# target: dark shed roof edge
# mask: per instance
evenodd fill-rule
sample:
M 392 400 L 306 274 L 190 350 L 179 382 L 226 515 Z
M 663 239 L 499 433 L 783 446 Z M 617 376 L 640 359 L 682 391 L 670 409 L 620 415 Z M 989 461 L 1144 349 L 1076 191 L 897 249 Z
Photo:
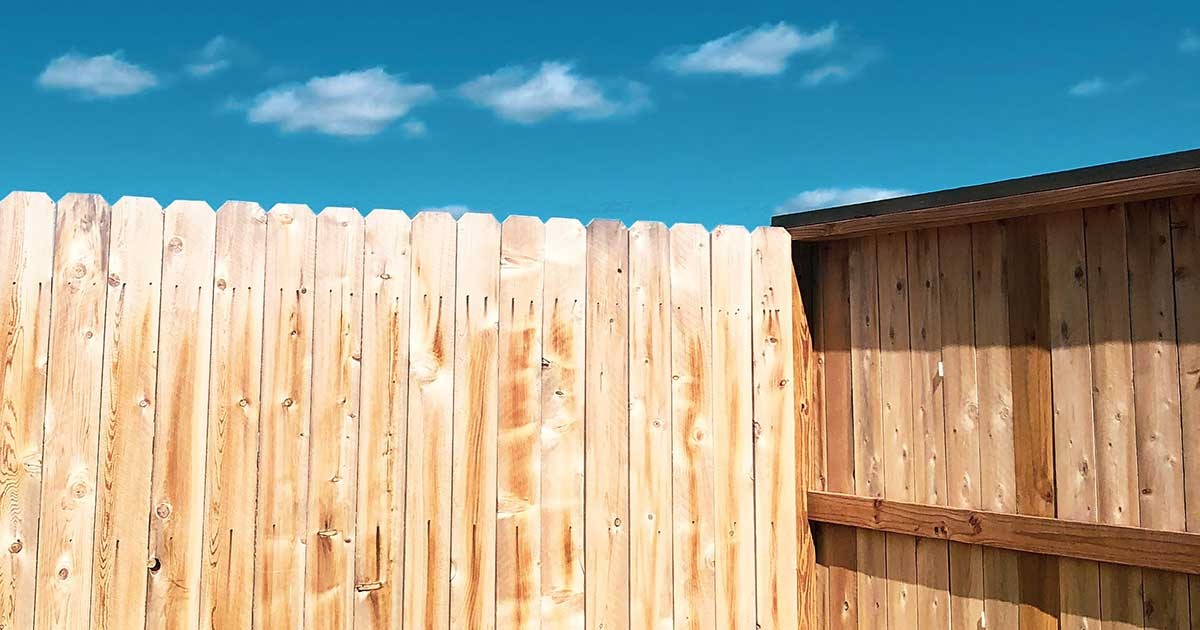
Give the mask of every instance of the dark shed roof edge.
M 1072 187 L 1200 168 L 1200 148 L 1178 152 L 1002 181 L 816 210 L 777 215 L 772 218 L 772 225 L 787 228 L 823 224 L 860 218 L 902 213 Z

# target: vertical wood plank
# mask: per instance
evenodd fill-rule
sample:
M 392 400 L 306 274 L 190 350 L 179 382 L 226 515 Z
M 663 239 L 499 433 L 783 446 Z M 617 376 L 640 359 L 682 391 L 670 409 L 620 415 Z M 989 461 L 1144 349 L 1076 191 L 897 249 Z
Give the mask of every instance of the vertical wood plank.
M 1200 311 L 1200 195 L 1174 198 L 1171 203 L 1171 235 L 1173 251 L 1176 308 L 1175 313 L 1179 359 L 1179 376 L 1181 383 L 1181 398 L 1183 453 L 1185 484 L 1186 523 L 1188 531 L 1200 532 L 1200 322 L 1196 316 Z M 1192 624 L 1193 629 L 1200 626 L 1200 576 L 1189 576 Z
M 851 380 L 851 323 L 849 282 L 849 248 L 847 240 L 820 244 L 818 251 L 818 311 L 817 344 L 821 360 L 822 398 L 826 451 L 826 484 L 830 491 L 855 494 L 855 437 Z M 828 569 L 828 622 L 830 630 L 858 628 L 857 561 L 857 531 L 850 528 L 823 525 L 820 531 L 822 543 L 818 548 L 819 559 Z
M 715 588 L 714 469 L 712 391 L 711 253 L 709 233 L 701 225 L 681 224 L 670 228 L 670 325 L 672 381 L 671 385 L 672 467 L 674 618 L 676 628 L 715 628 Z
M 256 525 L 254 622 L 257 628 L 277 627 L 294 629 L 302 627 L 305 604 L 306 509 L 308 490 L 309 439 L 312 408 L 313 326 L 313 303 L 315 292 L 317 219 L 311 210 L 304 205 L 276 204 L 267 215 L 262 379 L 263 397 L 258 464 L 259 476 Z
M 755 623 L 755 575 L 752 360 L 751 333 L 751 298 L 750 283 L 751 253 L 749 232 L 739 226 L 718 226 L 712 235 L 712 358 L 713 370 L 713 411 L 716 471 L 715 484 L 716 578 L 716 623 L 723 628 L 753 627 Z
M 1012 370 L 1009 358 L 1009 326 L 1007 260 L 1005 226 L 997 221 L 971 225 L 974 278 L 974 310 L 979 403 L 981 454 L 988 457 L 987 464 L 981 464 L 982 503 L 985 509 L 1003 512 L 1016 512 L 1016 481 L 1012 400 Z M 1006 550 L 985 549 L 983 553 L 984 571 L 985 617 L 988 627 L 1015 628 L 1019 624 L 1017 554 Z
M 938 300 L 940 304 L 942 362 L 941 383 L 944 404 L 946 444 L 947 503 L 955 507 L 979 509 L 983 506 L 981 474 L 979 386 L 976 361 L 971 227 L 967 226 L 941 228 L 938 232 Z M 951 591 L 950 610 L 950 626 L 956 628 L 985 628 L 983 551 L 982 547 L 950 543 L 949 566 Z
M 798 539 L 797 532 L 794 391 L 791 376 L 793 368 L 790 238 L 784 230 L 776 228 L 758 228 L 752 234 L 752 314 L 754 363 L 755 490 L 758 624 L 762 628 L 792 628 L 798 625 Z
M 498 384 L 497 379 L 498 319 L 503 317 L 499 293 L 502 228 L 492 216 L 470 213 L 458 218 L 455 314 L 452 502 L 450 550 L 450 627 L 455 628 L 490 628 L 499 623 L 497 615 L 498 584 L 504 574 L 497 563 L 498 513 L 504 509 L 497 476 Z M 520 358 L 525 362 L 536 361 L 527 355 Z
M 450 539 L 451 517 L 453 386 L 456 224 L 448 213 L 428 212 L 416 215 L 412 225 L 412 273 L 410 307 L 410 354 L 407 457 L 409 464 L 405 482 L 405 522 L 403 615 L 405 628 L 445 628 L 449 622 Z
M 1047 245 L 1043 215 L 1013 220 L 1007 227 L 1007 267 L 1009 294 L 1009 347 L 1012 372 L 1014 447 L 1016 459 L 1016 505 L 1018 513 L 1048 517 L 1055 516 L 1055 499 L 1053 414 L 1051 390 L 1048 294 L 1046 284 Z M 1057 628 L 1059 612 L 1059 563 L 1057 558 L 1023 554 L 1019 557 L 1021 602 L 1020 611 L 1022 628 Z
M 585 412 L 585 605 L 587 626 L 594 629 L 617 630 L 630 627 L 629 453 L 628 352 L 629 247 L 627 230 L 618 222 L 597 220 L 589 224 L 587 230 L 587 358 Z
M 907 273 L 907 247 L 905 233 L 877 237 L 877 253 L 879 296 L 880 366 L 884 467 L 884 495 L 891 500 L 916 501 L 917 474 L 913 454 L 915 450 L 909 324 L 909 293 Z M 890 628 L 912 628 L 918 626 L 916 538 L 888 533 L 886 537 L 887 605 L 887 619 Z
M 203 544 L 205 461 L 212 322 L 213 274 L 216 214 L 205 202 L 175 201 L 165 211 L 161 256 L 162 266 L 157 384 L 157 418 L 155 423 L 149 544 L 149 573 L 146 595 L 146 628 L 197 629 L 199 621 L 199 594 Z
M 577 220 L 549 219 L 545 226 L 545 265 L 543 295 L 543 363 L 541 389 L 541 566 L 541 611 L 543 626 L 579 630 L 584 627 L 584 406 L 586 282 L 587 278 L 587 234 Z
M 1092 343 L 1092 400 L 1096 440 L 1097 517 L 1099 521 L 1111 524 L 1137 526 L 1140 522 L 1140 509 L 1136 440 L 1133 409 L 1133 378 L 1125 212 L 1120 204 L 1084 210 L 1090 336 Z M 1100 569 L 1101 593 L 1101 612 L 1106 628 L 1142 628 L 1144 623 L 1142 600 L 1142 571 L 1138 568 L 1101 564 Z
M 144 626 L 146 610 L 148 531 L 147 527 L 151 487 L 153 438 L 155 425 L 160 289 L 162 253 L 159 247 L 146 247 L 147 241 L 161 242 L 163 231 L 163 211 L 156 201 L 148 198 L 123 197 L 112 208 L 105 327 L 105 347 L 102 380 L 95 537 L 92 563 L 94 568 L 91 589 L 91 627 L 96 628 L 127 628 Z
M 361 404 L 358 464 L 358 494 L 356 516 L 356 593 L 355 627 L 364 630 L 379 630 L 401 626 L 402 568 L 407 426 L 411 220 L 400 211 L 374 210 L 365 220 Z
M 810 488 L 816 490 L 823 489 L 823 440 L 817 427 L 821 403 L 819 386 L 820 368 L 814 349 L 812 331 L 809 326 L 806 302 L 799 284 L 811 270 L 797 266 L 792 275 L 792 314 L 794 403 L 796 432 L 795 456 L 799 473 L 796 484 L 796 509 L 798 549 L 799 626 L 809 628 L 824 627 L 827 616 L 827 573 L 816 564 L 814 531 L 809 522 L 807 494 Z M 793 249 L 793 265 L 812 264 L 807 255 L 798 260 Z M 813 293 L 808 293 L 808 305 L 813 302 Z
M 672 544 L 672 428 L 670 247 L 668 230 L 662 223 L 636 222 L 629 230 L 629 427 L 630 542 L 631 628 L 670 628 L 673 623 Z
M 884 498 L 882 400 L 880 371 L 879 286 L 876 240 L 873 236 L 850 241 L 847 267 L 850 322 L 850 348 L 852 407 L 854 439 L 854 471 L 855 493 L 861 496 Z M 867 628 L 887 628 L 886 542 L 884 533 L 857 530 L 856 550 L 858 627 Z
M 0 543 L 8 555 L 0 563 L 0 626 L 23 630 L 33 626 L 41 484 L 40 466 L 42 461 L 43 421 L 46 405 L 46 379 L 54 246 L 55 203 L 44 193 L 13 192 L 0 201 L 0 328 L 3 332 L 0 349 Z
M 1141 526 L 1149 528 L 1180 531 L 1186 527 L 1178 354 L 1177 350 L 1170 224 L 1170 200 L 1155 200 L 1127 205 L 1129 278 L 1133 351 L 1134 411 L 1137 439 Z M 1145 622 L 1148 628 L 1185 628 L 1189 626 L 1188 583 L 1183 575 L 1148 570 L 1143 572 Z
M 204 539 L 205 546 L 201 577 L 201 628 L 248 628 L 252 623 L 253 575 L 255 540 L 257 457 L 260 406 L 266 236 L 266 215 L 256 203 L 228 202 L 217 211 L 211 366 L 207 449 Z
M 1080 521 L 1096 521 L 1098 514 L 1098 490 L 1096 472 L 1096 450 L 1092 400 L 1093 391 L 1085 244 L 1082 211 L 1069 211 L 1046 216 L 1047 263 L 1046 268 L 1050 325 L 1050 340 L 1057 513 L 1059 518 Z M 1060 622 L 1066 628 L 1098 627 L 1101 619 L 1098 563 L 1063 558 L 1060 562 L 1059 589 L 1062 600 Z
M 309 446 L 305 572 L 306 580 L 305 627 L 324 629 L 353 627 L 354 540 L 361 356 L 364 219 L 354 208 L 325 208 L 317 217 L 316 262 L 313 303 L 312 412 Z
M 948 493 L 945 402 L 939 267 L 940 253 L 938 233 L 933 230 L 907 232 L 909 307 L 909 337 L 912 350 L 911 361 L 916 484 L 915 497 L 919 502 L 946 506 Z M 917 608 L 920 627 L 928 630 L 951 627 L 950 605 L 949 546 L 943 541 L 919 539 L 917 543 Z
M 503 225 L 500 258 L 500 353 L 503 360 L 501 370 L 499 493 L 497 532 L 498 578 L 496 626 L 502 628 L 540 628 L 541 541 L 540 450 L 541 409 L 540 372 L 542 365 L 543 266 L 545 247 L 545 228 L 537 217 L 514 217 L 507 218 Z
M 48 370 L 42 473 L 43 480 L 37 553 L 35 628 L 81 628 L 88 627 L 97 475 L 97 455 L 103 357 L 105 309 L 110 231 L 110 207 L 100 196 L 68 194 L 59 201 L 55 233 L 49 355 L 53 357 Z

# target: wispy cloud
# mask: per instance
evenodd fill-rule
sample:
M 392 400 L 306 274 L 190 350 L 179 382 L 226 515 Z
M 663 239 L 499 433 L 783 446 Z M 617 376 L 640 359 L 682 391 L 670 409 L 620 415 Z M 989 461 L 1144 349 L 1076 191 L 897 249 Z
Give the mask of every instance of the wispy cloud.
M 185 70 L 194 77 L 201 78 L 210 76 L 229 68 L 232 64 L 233 57 L 237 45 L 230 39 L 223 35 L 217 35 L 207 42 L 198 52 L 195 56 L 195 61 L 186 65 Z
M 804 84 L 813 87 L 829 82 L 838 82 L 850 79 L 858 71 L 844 64 L 829 64 L 812 69 L 804 74 Z
M 623 79 L 602 80 L 577 74 L 572 64 L 558 61 L 546 61 L 536 69 L 524 66 L 510 66 L 476 78 L 459 87 L 459 93 L 472 102 L 492 110 L 503 119 L 523 124 L 532 124 L 556 115 L 564 115 L 577 119 L 598 119 L 637 112 L 649 105 L 648 89 L 640 83 Z
M 423 137 L 429 134 L 427 126 L 423 121 L 413 119 L 405 121 L 402 125 L 402 128 L 407 136 L 414 138 Z
M 456 219 L 467 213 L 480 212 L 464 205 L 456 204 L 444 205 L 446 206 L 422 208 L 421 212 L 445 212 L 450 214 Z
M 802 192 L 789 199 L 774 210 L 775 215 L 855 204 L 902 196 L 910 194 L 908 190 L 867 187 L 854 187 L 852 188 L 820 188 Z
M 806 33 L 785 22 L 775 24 L 767 24 L 751 29 L 743 29 L 704 43 L 669 53 L 660 58 L 660 64 L 678 74 L 723 73 L 750 76 L 762 76 L 777 75 L 785 71 L 792 56 L 804 52 L 822 51 L 832 48 L 837 38 L 837 24 L 830 24 L 819 30 Z
M 1189 28 L 1184 31 L 1183 35 L 1178 44 L 1179 51 L 1186 53 L 1195 53 L 1200 52 L 1200 34 Z
M 274 124 L 287 132 L 310 130 L 334 136 L 367 136 L 377 134 L 394 121 L 403 117 L 414 107 L 429 101 L 435 97 L 435 88 L 426 84 L 405 83 L 401 77 L 389 74 L 380 67 L 325 77 L 313 77 L 303 84 L 287 84 L 265 91 L 257 96 L 247 110 L 248 120 L 253 123 Z
M 73 53 L 65 54 L 52 60 L 38 77 L 36 81 L 39 86 L 48 89 L 74 91 L 88 98 L 112 98 L 131 95 L 150 89 L 159 83 L 154 73 L 124 59 L 121 50 L 108 54 L 89 57 Z
M 1139 81 L 1139 76 L 1132 76 L 1118 80 L 1113 80 L 1100 76 L 1096 76 L 1073 84 L 1067 91 L 1070 96 L 1081 97 L 1090 97 L 1123 90 L 1132 86 Z

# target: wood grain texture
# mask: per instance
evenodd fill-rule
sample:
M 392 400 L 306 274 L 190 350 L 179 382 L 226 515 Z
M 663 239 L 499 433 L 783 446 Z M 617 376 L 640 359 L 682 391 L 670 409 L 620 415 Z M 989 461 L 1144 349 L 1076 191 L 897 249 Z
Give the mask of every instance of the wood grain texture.
M 1133 410 L 1134 400 L 1125 211 L 1123 205 L 1113 204 L 1084 210 L 1089 320 L 1089 329 L 1092 341 L 1092 402 L 1096 440 L 1097 517 L 1101 523 L 1136 526 L 1140 523 L 1137 445 Z M 1119 628 L 1142 628 L 1144 621 L 1141 592 L 1142 574 L 1140 569 L 1101 564 L 1101 612 L 1106 624 Z
M 792 238 L 799 240 L 823 240 L 858 237 L 870 234 L 987 222 L 1091 206 L 1102 203 L 1144 200 L 1195 191 L 1200 185 L 1200 169 L 1194 168 L 1054 189 L 877 216 L 867 216 L 841 221 L 788 228 Z
M 111 209 L 99 196 L 70 194 L 59 200 L 55 233 L 49 349 L 52 358 L 47 375 L 47 398 L 44 431 L 41 502 L 37 554 L 37 579 L 34 621 L 37 628 L 81 628 L 89 626 L 89 601 L 92 582 L 92 563 L 97 475 L 97 451 L 100 427 L 101 391 Z
M 451 511 L 455 288 L 456 225 L 449 213 L 418 213 L 412 223 L 412 279 L 410 289 L 410 350 L 407 458 L 409 464 L 405 482 L 405 522 L 403 614 L 404 628 L 445 628 L 449 620 L 450 543 Z
M 267 218 L 259 205 L 245 202 L 227 202 L 217 211 L 208 433 L 207 442 L 204 544 L 200 598 L 200 625 L 204 628 L 248 628 L 252 624 L 259 417 L 261 405 L 261 353 L 263 332 L 264 284 Z
M 1126 205 L 1134 393 L 1134 419 L 1136 427 L 1140 492 L 1140 518 L 1142 527 L 1166 530 L 1185 530 L 1186 522 L 1178 356 L 1177 352 L 1170 224 L 1170 204 L 1169 199 Z M 1189 623 L 1187 578 L 1146 570 L 1143 575 L 1145 622 L 1147 626 L 1169 628 L 1186 627 Z
M 502 241 L 502 226 L 490 215 L 468 213 L 458 219 L 455 301 L 453 456 L 450 556 L 450 627 L 473 628 L 507 627 L 498 616 L 497 600 L 502 599 L 504 573 L 497 552 L 503 531 L 498 528 L 505 509 L 503 486 L 498 485 L 497 458 L 498 404 L 498 369 L 502 375 L 514 366 L 507 361 L 519 361 L 523 366 L 537 360 L 532 351 L 515 358 L 506 351 L 504 367 L 498 368 L 497 348 L 505 340 L 498 338 L 498 323 L 504 316 L 500 284 Z M 510 391 L 504 390 L 506 405 Z
M 878 264 L 881 398 L 884 474 L 884 497 L 911 502 L 916 498 L 917 475 L 914 459 L 915 445 L 909 316 L 909 291 L 907 273 L 907 254 L 905 233 L 877 237 L 877 260 Z M 916 539 L 907 536 L 888 535 L 886 539 L 887 595 L 887 616 L 889 627 L 916 627 L 918 623 Z
M 627 231 L 620 223 L 612 221 L 594 221 L 587 226 L 587 321 L 586 346 L 589 359 L 586 372 L 585 425 L 585 609 L 587 628 L 617 630 L 630 627 L 629 449 L 628 360 L 629 241 Z
M 670 229 L 670 302 L 672 469 L 674 616 L 675 628 L 715 628 L 715 591 L 714 468 L 712 317 L 710 235 L 701 225 L 677 224 Z
M 365 219 L 362 357 L 358 475 L 355 588 L 356 592 L 355 627 L 363 630 L 400 627 L 401 613 L 407 425 L 409 313 L 411 266 L 411 220 L 403 212 L 375 209 Z
M 364 219 L 355 208 L 325 208 L 317 217 L 316 262 L 313 304 L 312 409 L 309 445 L 309 461 L 305 537 L 306 543 L 304 620 L 306 628 L 353 628 L 354 540 L 361 362 Z
M 497 607 L 496 626 L 502 628 L 540 628 L 541 542 L 541 406 L 540 375 L 543 352 L 543 282 L 545 247 L 545 227 L 536 217 L 510 217 L 504 221 L 500 251 L 500 352 L 504 360 L 500 369 L 500 453 L 497 513 Z
M 811 520 L 867 529 L 1043 555 L 1147 567 L 1167 571 L 1200 573 L 1200 534 L 1111 525 L 1027 515 L 949 507 L 815 491 L 809 491 L 808 496 Z
M 584 422 L 587 253 L 586 229 L 577 220 L 551 219 L 545 223 L 545 252 L 543 290 L 543 360 L 541 376 L 541 564 L 541 620 L 546 627 L 580 630 L 584 627 Z
M 0 201 L 0 332 L 0 440 L 0 544 L 7 554 L 0 562 L 0 626 L 24 630 L 33 626 L 38 534 L 42 476 L 43 419 L 46 407 L 46 385 L 55 227 L 55 203 L 44 193 L 13 192 Z
M 975 342 L 974 300 L 971 228 L 960 226 L 938 229 L 938 299 L 940 307 L 942 370 L 941 388 L 943 393 L 946 445 L 947 504 L 955 507 L 982 508 L 981 434 L 979 388 Z M 983 550 L 977 547 L 951 543 L 949 551 L 951 598 L 949 611 L 951 627 L 979 628 L 987 622 L 984 616 L 984 579 Z
M 752 627 L 755 622 L 755 576 L 752 360 L 751 336 L 750 235 L 743 227 L 721 226 L 712 233 L 712 362 L 715 457 L 716 604 L 715 621 L 723 628 Z
M 826 486 L 828 490 L 845 493 L 855 493 L 855 440 L 851 383 L 850 295 L 848 282 L 849 240 L 819 245 L 817 266 L 820 280 L 817 284 L 818 321 L 816 339 L 821 365 L 823 420 L 826 450 Z M 820 529 L 822 544 L 818 545 L 819 562 L 828 569 L 828 624 L 831 629 L 857 628 L 858 614 L 857 579 L 856 575 L 857 533 L 851 528 L 828 526 Z
M 823 467 L 820 463 L 823 439 L 819 438 L 818 422 L 821 403 L 819 381 L 820 377 L 819 362 L 814 350 L 812 334 L 806 310 L 806 302 L 800 288 L 801 273 L 798 266 L 791 281 L 793 313 L 792 317 L 794 402 L 796 434 L 795 457 L 800 472 L 796 484 L 796 507 L 798 550 L 799 623 L 801 627 L 822 627 L 827 616 L 827 573 L 816 564 L 814 535 L 807 514 L 807 488 L 822 489 Z M 812 304 L 811 293 L 807 303 Z
M 672 520 L 672 399 L 671 259 L 669 233 L 662 223 L 637 222 L 629 229 L 629 418 L 630 552 L 631 628 L 670 628 L 673 624 L 672 544 L 674 535 Z
M 1056 513 L 1058 517 L 1078 521 L 1096 521 L 1098 512 L 1095 429 L 1093 421 L 1091 347 L 1083 215 L 1081 211 L 1069 211 L 1045 216 L 1047 248 L 1046 270 L 1049 314 L 1053 417 Z M 1095 563 L 1065 559 L 1060 565 L 1059 590 L 1061 600 L 1060 624 L 1067 628 L 1096 627 L 1101 623 L 1101 596 L 1099 586 L 1099 566 Z
M 258 463 L 259 476 L 255 538 L 255 627 L 302 628 L 305 605 L 305 562 L 308 538 L 306 531 L 309 466 L 309 450 L 312 408 L 313 330 L 313 307 L 315 295 L 317 220 L 311 209 L 304 205 L 276 204 L 267 215 L 262 381 L 263 395 Z
M 879 498 L 884 497 L 884 438 L 882 420 L 882 398 L 880 372 L 879 285 L 876 238 L 869 237 L 849 241 L 847 267 L 849 301 L 851 384 L 854 443 L 854 474 L 855 494 Z M 860 530 L 856 535 L 856 550 L 858 627 L 878 628 L 887 626 L 886 546 L 884 533 Z
M 757 563 L 757 615 L 760 628 L 792 628 L 798 624 L 798 538 L 796 516 L 796 435 L 792 373 L 793 365 L 790 242 L 782 229 L 757 228 L 751 235 L 752 335 L 754 363 L 755 491 Z
M 1171 199 L 1171 235 L 1174 267 L 1173 272 L 1176 302 L 1175 316 L 1177 331 L 1182 422 L 1183 454 L 1185 465 L 1185 497 L 1187 531 L 1200 532 L 1200 322 L 1194 314 L 1200 312 L 1200 196 L 1192 195 Z M 1190 580 L 1191 623 L 1194 628 L 1200 623 L 1200 578 L 1192 576 Z
M 149 574 L 146 589 L 146 628 L 199 628 L 199 593 L 203 546 L 205 455 L 210 369 L 216 213 L 205 202 L 176 201 L 165 209 L 161 257 L 162 262 L 157 381 L 157 416 L 154 428 L 153 466 L 149 526 Z
M 939 267 L 940 254 L 938 233 L 934 229 L 907 233 L 907 283 L 909 294 L 909 328 L 914 441 L 915 497 L 923 502 L 942 505 L 947 503 L 948 485 L 946 459 L 946 429 L 945 402 Z M 938 541 L 918 540 L 916 552 L 917 587 L 916 607 L 920 627 L 930 629 L 951 627 L 949 545 Z
M 162 242 L 164 214 L 157 202 L 150 198 L 124 197 L 112 207 L 105 328 L 105 346 L 102 382 L 95 534 L 92 559 L 91 628 L 124 628 L 144 626 L 146 614 L 148 523 L 155 421 L 159 331 L 159 307 L 162 254 L 159 246 L 146 247 L 147 242 Z
M 987 453 L 988 463 L 981 466 L 982 508 L 992 511 L 1016 512 L 1016 480 L 1013 424 L 1012 419 L 1012 370 L 1009 360 L 1009 328 L 1007 264 L 1005 227 L 999 222 L 975 224 L 971 226 L 974 279 L 974 310 L 979 403 L 981 457 Z M 1012 552 L 987 549 L 983 555 L 984 567 L 985 613 L 988 624 L 997 627 L 1018 627 L 1018 590 L 1017 557 Z

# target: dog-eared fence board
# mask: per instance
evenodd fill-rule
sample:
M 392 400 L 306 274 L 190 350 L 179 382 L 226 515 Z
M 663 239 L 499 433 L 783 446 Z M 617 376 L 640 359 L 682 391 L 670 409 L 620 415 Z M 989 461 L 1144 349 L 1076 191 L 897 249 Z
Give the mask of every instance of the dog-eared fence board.
M 1197 334 L 1188 309 L 1196 302 L 1196 197 L 1194 193 L 1118 204 L 1095 198 L 1085 207 L 1058 207 L 1013 218 L 937 228 L 942 329 L 938 376 L 931 385 L 913 374 L 914 404 L 929 388 L 942 389 L 949 507 L 1032 515 L 1086 523 L 1139 527 L 1129 535 L 1148 544 L 1157 531 L 1195 531 L 1190 491 L 1197 431 L 1193 415 Z M 1197 578 L 1155 569 L 1107 563 L 1073 555 L 1069 544 L 1045 557 L 981 544 L 950 543 L 950 602 L 953 627 L 985 620 L 988 627 L 1095 627 L 1189 627 L 1196 610 Z M 890 476 L 887 489 L 873 485 L 883 469 L 871 452 L 874 427 L 888 361 L 879 354 L 889 334 L 881 309 L 889 289 L 883 276 L 870 278 L 871 254 L 878 262 L 888 235 L 872 234 L 815 243 L 814 303 L 805 305 L 818 322 L 814 341 L 821 365 L 823 417 L 827 454 L 824 476 L 831 491 L 842 476 L 853 481 L 845 492 L 865 497 L 893 496 Z M 862 627 L 882 627 L 866 618 L 882 612 L 841 607 L 835 584 L 840 573 L 857 576 L 858 603 L 879 601 L 860 591 L 890 577 L 875 551 L 856 548 L 857 564 L 837 559 L 848 547 L 829 544 L 842 525 L 817 525 L 818 556 L 829 572 L 829 627 L 846 627 L 847 614 Z M 917 345 L 918 284 L 909 258 L 910 351 L 915 355 L 927 351 Z M 858 540 L 891 540 L 871 526 L 849 529 Z M 835 415 L 843 387 L 856 408 Z M 911 247 L 921 227 L 897 224 Z M 841 423 L 850 418 L 855 430 L 848 441 Z M 852 367 L 843 371 L 838 362 L 849 354 Z M 1059 536 L 1062 529 L 1053 527 L 1039 536 Z M 893 266 L 875 262 L 875 268 L 893 273 Z M 924 507 L 941 507 L 927 496 Z M 843 326 L 854 334 L 839 338 Z

